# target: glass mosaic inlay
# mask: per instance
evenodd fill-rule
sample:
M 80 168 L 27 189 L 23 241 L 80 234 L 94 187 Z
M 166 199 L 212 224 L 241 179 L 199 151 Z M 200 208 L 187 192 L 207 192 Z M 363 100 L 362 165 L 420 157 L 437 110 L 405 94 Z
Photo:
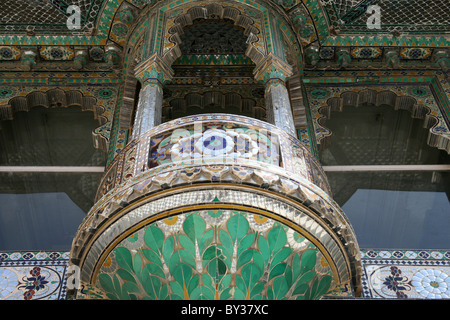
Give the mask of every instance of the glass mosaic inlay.
M 393 299 L 450 299 L 450 270 L 449 266 L 450 252 L 446 251 L 412 250 L 361 250 L 362 255 L 363 277 L 363 298 L 370 298 Z
M 68 263 L 69 252 L 0 252 L 0 300 L 66 300 L 66 278 L 65 274 Z
M 129 236 L 114 248 L 103 263 L 97 278 L 97 285 L 105 291 L 110 299 L 167 299 L 174 300 L 187 299 L 191 300 L 244 299 L 318 299 L 335 286 L 329 264 L 317 248 L 300 234 L 273 220 L 257 214 L 226 210 L 205 210 L 169 217 L 149 225 Z
M 450 252 L 439 250 L 385 250 L 361 249 L 363 272 L 363 290 L 361 299 L 449 299 Z M 69 252 L 42 252 L 0 252 L 0 300 L 22 300 L 27 299 L 57 300 L 66 299 L 66 285 L 65 273 L 68 261 Z M 23 287 L 26 283 L 26 279 L 34 276 L 29 272 L 33 272 L 36 278 L 40 275 L 41 283 L 44 287 L 32 294 L 30 289 Z M 143 241 L 138 237 L 131 236 L 127 241 Z M 53 278 L 46 278 L 49 274 Z M 38 266 L 40 270 L 35 269 Z

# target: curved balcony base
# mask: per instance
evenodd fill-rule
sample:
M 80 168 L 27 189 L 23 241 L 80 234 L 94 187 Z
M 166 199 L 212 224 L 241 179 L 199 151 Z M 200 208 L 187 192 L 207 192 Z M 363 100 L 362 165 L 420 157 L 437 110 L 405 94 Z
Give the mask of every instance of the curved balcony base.
M 292 176 L 265 172 L 256 167 L 233 165 L 212 166 L 200 165 L 191 167 L 173 168 L 148 175 L 143 174 L 112 190 L 97 203 L 80 227 L 71 251 L 71 263 L 81 267 L 81 282 L 102 292 L 104 296 L 111 299 L 288 299 L 318 299 L 328 295 L 350 297 L 359 294 L 361 272 L 358 248 L 353 231 L 339 207 L 319 188 L 305 180 Z M 87 299 L 96 297 L 79 293 L 78 298 Z

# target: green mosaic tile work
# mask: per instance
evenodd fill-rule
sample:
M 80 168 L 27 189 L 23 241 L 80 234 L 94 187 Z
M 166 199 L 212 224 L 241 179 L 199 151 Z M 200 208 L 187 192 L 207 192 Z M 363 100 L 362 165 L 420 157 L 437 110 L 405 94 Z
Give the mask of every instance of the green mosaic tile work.
M 125 239 L 112 251 L 103 264 L 97 279 L 97 283 L 111 299 L 188 299 L 192 300 L 205 299 L 318 299 L 332 287 L 333 278 L 329 265 L 314 245 L 296 232 L 264 216 L 236 211 L 222 210 L 206 210 L 170 217 L 145 227 Z

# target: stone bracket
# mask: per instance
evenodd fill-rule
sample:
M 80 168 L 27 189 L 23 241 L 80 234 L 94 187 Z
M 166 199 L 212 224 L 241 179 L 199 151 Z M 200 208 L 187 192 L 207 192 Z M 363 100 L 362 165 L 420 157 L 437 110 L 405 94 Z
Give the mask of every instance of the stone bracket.
M 256 67 L 254 71 L 254 76 L 257 81 L 262 81 L 265 83 L 272 79 L 279 79 L 285 82 L 287 78 L 293 74 L 293 70 L 291 66 L 287 63 L 270 52 Z
M 153 83 L 157 83 L 161 85 L 169 81 L 173 78 L 174 72 L 170 66 L 156 53 L 145 60 L 138 64 L 135 68 L 135 76 L 143 85 Z

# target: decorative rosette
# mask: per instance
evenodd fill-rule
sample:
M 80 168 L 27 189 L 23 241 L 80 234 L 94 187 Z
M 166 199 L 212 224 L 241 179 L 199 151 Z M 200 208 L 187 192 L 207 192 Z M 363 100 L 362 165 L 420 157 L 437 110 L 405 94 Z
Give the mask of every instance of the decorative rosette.
M 200 211 L 200 215 L 208 224 L 217 226 L 222 224 L 226 222 L 230 216 L 230 211 L 228 210 L 202 210 L 204 211 Z
M 164 231 L 169 234 L 173 233 L 181 229 L 182 226 L 185 219 L 185 215 L 184 214 L 182 215 L 178 215 L 169 217 L 162 220 L 158 222 L 158 226 Z
M 262 215 L 254 214 L 248 214 L 247 218 L 250 226 L 253 230 L 260 232 L 262 232 L 266 231 L 272 227 L 274 223 L 274 221 L 273 220 Z

